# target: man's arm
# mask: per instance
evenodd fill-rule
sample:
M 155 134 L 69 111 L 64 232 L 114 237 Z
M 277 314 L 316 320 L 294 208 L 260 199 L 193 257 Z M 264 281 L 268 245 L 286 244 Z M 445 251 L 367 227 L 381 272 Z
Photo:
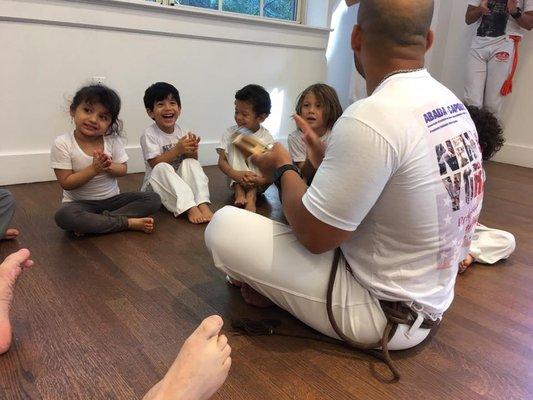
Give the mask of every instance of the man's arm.
M 479 6 L 468 5 L 468 6 L 465 17 L 465 21 L 467 25 L 470 25 L 474 23 L 480 19 L 483 15 L 487 15 L 491 13 L 488 7 L 488 2 L 485 0 L 483 0 Z
M 516 21 L 518 25 L 527 30 L 530 31 L 533 29 L 533 11 L 529 11 L 529 12 L 522 13 L 521 17 L 514 20 Z
M 360 0 L 346 0 L 346 5 L 349 7 L 353 5 L 358 4 Z

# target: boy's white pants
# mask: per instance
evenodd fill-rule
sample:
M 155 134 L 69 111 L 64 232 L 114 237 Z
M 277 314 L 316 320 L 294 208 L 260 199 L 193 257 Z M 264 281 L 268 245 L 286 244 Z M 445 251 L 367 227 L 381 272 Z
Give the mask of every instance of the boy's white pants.
M 229 165 L 236 171 L 250 171 L 260 176 L 263 176 L 257 166 L 247 160 L 244 155 L 235 145 L 231 144 L 228 148 L 227 153 L 227 157 Z M 231 179 L 230 187 L 236 182 Z
M 330 337 L 338 338 L 328 319 L 326 303 L 327 289 L 334 253 L 333 251 L 318 255 L 312 254 L 300 244 L 289 226 L 271 220 L 260 215 L 230 206 L 226 206 L 215 213 L 205 232 L 206 244 L 213 257 L 215 266 L 236 280 L 244 282 L 311 327 Z M 355 280 L 345 266 L 339 266 L 333 293 L 333 311 L 338 325 L 345 335 L 357 341 L 368 343 L 379 341 L 386 325 L 386 318 L 377 299 Z M 409 340 L 405 335 L 407 325 L 400 325 L 395 335 L 389 345 L 389 349 L 395 350 L 413 347 L 423 341 L 429 333 L 428 329 L 416 329 Z
M 516 245 L 514 235 L 506 231 L 488 228 L 480 224 L 478 224 L 475 229 L 474 235 L 472 241 L 469 252 L 477 262 L 491 264 L 503 259 L 507 259 L 514 251 Z
M 472 42 L 467 65 L 464 100 L 466 104 L 472 105 L 480 108 L 484 107 L 494 114 L 498 117 L 502 107 L 504 96 L 501 95 L 501 89 L 511 70 L 514 54 L 514 42 L 506 35 L 499 38 L 492 38 L 475 36 Z
M 176 217 L 191 208 L 200 204 L 210 202 L 208 183 L 208 178 L 205 174 L 201 165 L 197 159 L 187 158 L 182 161 L 177 171 L 168 163 L 160 163 L 155 166 L 152 171 L 149 179 L 149 183 L 154 192 L 160 195 L 162 203 L 166 209 L 173 213 Z

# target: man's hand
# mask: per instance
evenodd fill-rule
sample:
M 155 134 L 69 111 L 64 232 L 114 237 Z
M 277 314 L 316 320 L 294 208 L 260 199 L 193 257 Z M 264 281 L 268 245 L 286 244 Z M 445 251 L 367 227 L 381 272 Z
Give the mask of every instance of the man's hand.
M 482 0 L 480 5 L 479 8 L 482 14 L 483 15 L 487 15 L 491 14 L 491 12 L 488 6 L 488 0 Z M 511 0 L 508 2 L 512 1 L 514 0 Z
M 260 170 L 263 176 L 271 179 L 273 175 L 277 168 L 287 164 L 292 164 L 292 160 L 290 155 L 288 151 L 279 143 L 275 143 L 272 149 L 264 152 L 260 154 L 256 154 L 251 156 L 251 160 Z
M 98 174 L 108 171 L 111 165 L 112 161 L 110 156 L 103 152 L 96 149 L 93 153 L 93 159 L 92 166 L 97 175 Z
M 515 14 L 518 10 L 518 0 L 508 0 L 507 3 L 507 9 L 510 15 L 511 14 Z
M 310 162 L 315 169 L 318 169 L 324 157 L 326 148 L 325 144 L 304 119 L 298 115 L 294 115 L 294 120 L 297 126 L 301 132 L 302 138 L 306 145 L 307 157 Z

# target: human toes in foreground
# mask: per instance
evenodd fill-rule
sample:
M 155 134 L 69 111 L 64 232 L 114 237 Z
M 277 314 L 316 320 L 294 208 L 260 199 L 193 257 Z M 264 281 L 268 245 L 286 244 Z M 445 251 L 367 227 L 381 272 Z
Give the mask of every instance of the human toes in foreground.
M 468 254 L 466 258 L 461 262 L 459 264 L 459 268 L 458 273 L 461 274 L 465 272 L 470 266 L 474 261 L 474 257 L 470 254 Z
M 143 400 L 205 400 L 210 398 L 222 385 L 226 379 L 231 365 L 231 350 L 225 335 L 219 335 L 223 322 L 221 317 L 214 315 L 205 319 L 184 343 L 176 359 L 163 379 L 154 386 L 145 396 Z
M 22 249 L 8 256 L 0 265 L 0 354 L 7 352 L 11 344 L 12 336 L 12 331 L 9 314 L 13 298 L 15 284 L 19 276 L 25 268 L 29 268 L 33 265 L 33 261 L 29 259 L 31 253 L 26 249 Z

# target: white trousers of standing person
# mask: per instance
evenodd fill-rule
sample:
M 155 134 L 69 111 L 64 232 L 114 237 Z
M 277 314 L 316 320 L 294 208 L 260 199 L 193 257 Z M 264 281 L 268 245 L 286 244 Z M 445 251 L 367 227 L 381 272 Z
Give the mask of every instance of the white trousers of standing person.
M 208 183 L 209 181 L 199 161 L 191 158 L 187 158 L 182 161 L 177 171 L 169 163 L 160 163 L 155 166 L 152 171 L 149 180 L 149 184 L 154 192 L 160 195 L 162 203 L 167 210 L 173 213 L 176 217 L 191 208 L 200 204 L 210 202 Z
M 300 244 L 289 226 L 235 207 L 227 206 L 215 213 L 205 232 L 205 240 L 214 260 L 214 265 L 235 280 L 244 282 L 309 326 L 328 336 L 339 339 L 328 319 L 326 302 L 328 282 L 334 255 L 334 250 L 318 255 L 312 254 Z M 378 300 L 368 290 L 361 286 L 344 266 L 339 266 L 333 292 L 333 310 L 337 324 L 345 335 L 354 340 L 365 343 L 372 343 L 380 340 L 387 322 Z M 389 349 L 394 350 L 406 349 L 417 345 L 427 337 L 429 330 L 419 328 L 414 330 L 409 339 L 405 334 L 409 327 L 401 324 L 389 345 Z
M 478 224 L 475 229 L 469 252 L 474 258 L 476 262 L 488 264 L 493 264 L 501 260 L 506 259 L 514 252 L 516 245 L 514 234 L 501 230 L 489 228 L 480 224 Z
M 514 54 L 514 41 L 506 35 L 499 38 L 478 37 L 474 37 L 468 58 L 464 100 L 466 104 L 472 105 L 480 108 L 485 107 L 498 118 L 502 107 L 504 97 L 501 93 L 502 86 L 510 74 L 513 62 Z

